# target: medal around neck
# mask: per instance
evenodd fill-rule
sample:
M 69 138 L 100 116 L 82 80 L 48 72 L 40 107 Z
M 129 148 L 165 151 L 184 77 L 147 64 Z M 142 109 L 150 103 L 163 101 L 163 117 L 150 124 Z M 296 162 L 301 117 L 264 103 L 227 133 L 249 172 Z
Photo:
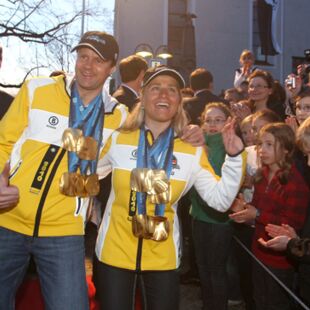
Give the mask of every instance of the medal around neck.
M 139 214 L 132 217 L 132 231 L 134 236 L 138 238 L 141 238 L 150 239 L 150 237 L 148 233 L 147 232 L 147 215 L 141 214 Z
M 74 197 L 76 196 L 83 197 L 85 196 L 84 186 L 84 182 L 83 177 L 79 174 L 75 172 L 69 173 L 70 172 L 67 172 L 63 173 L 60 179 L 60 183 L 59 187 L 61 193 L 67 196 Z
M 97 156 L 98 144 L 96 140 L 93 137 L 87 136 L 88 137 L 80 136 L 77 142 L 76 151 L 77 154 L 80 159 L 89 160 L 95 160 Z
M 62 140 L 64 150 L 65 148 L 67 151 L 76 152 L 77 150 L 77 145 L 79 138 L 83 136 L 83 134 L 82 130 L 74 128 L 67 128 L 63 133 Z
M 133 216 L 132 221 L 132 231 L 134 236 L 138 238 L 149 239 L 153 240 L 158 242 L 167 240 L 168 236 L 169 236 L 170 226 L 168 219 L 166 217 L 158 216 L 151 216 L 141 214 Z
M 99 192 L 99 179 L 97 174 L 94 174 L 83 176 L 76 172 L 66 172 L 61 175 L 59 187 L 61 193 L 67 196 L 74 197 L 89 197 L 96 196 Z
M 169 191 L 169 181 L 166 174 L 164 170 L 155 169 L 141 168 L 136 168 L 132 170 L 130 179 L 131 189 L 138 192 L 145 192 L 149 195 L 155 195 Z
M 151 236 L 151 239 L 155 241 L 164 241 L 168 238 L 170 229 L 169 221 L 166 217 L 158 216 L 148 216 L 147 227 L 148 232 Z
M 98 144 L 96 140 L 92 137 L 88 136 L 86 138 L 83 134 L 82 130 L 74 128 L 67 128 L 64 132 L 62 138 L 63 148 L 67 150 L 68 151 L 75 152 L 78 156 L 80 159 L 87 160 L 95 160 L 97 156 Z

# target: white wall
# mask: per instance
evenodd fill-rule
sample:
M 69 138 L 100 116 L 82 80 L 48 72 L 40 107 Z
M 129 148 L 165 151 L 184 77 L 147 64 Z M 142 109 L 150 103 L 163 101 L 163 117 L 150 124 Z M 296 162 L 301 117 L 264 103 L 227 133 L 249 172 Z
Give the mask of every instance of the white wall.
M 138 44 L 145 43 L 151 45 L 155 52 L 156 48 L 161 45 L 167 43 L 167 35 L 168 31 L 167 24 L 168 0 L 162 0 L 116 0 L 115 3 L 115 10 L 116 14 L 115 19 L 115 35 L 120 47 L 120 59 L 134 53 L 135 49 Z

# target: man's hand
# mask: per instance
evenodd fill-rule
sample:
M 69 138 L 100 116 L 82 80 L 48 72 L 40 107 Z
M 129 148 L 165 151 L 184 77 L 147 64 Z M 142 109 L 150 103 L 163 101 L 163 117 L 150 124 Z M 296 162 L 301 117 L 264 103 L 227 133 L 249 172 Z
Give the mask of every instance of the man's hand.
M 240 137 L 237 136 L 235 132 L 235 126 L 236 120 L 234 117 L 233 119 L 229 118 L 222 130 L 223 141 L 227 155 L 234 156 L 238 154 L 244 149 L 244 145 Z
M 190 124 L 185 127 L 183 131 L 183 135 L 182 135 L 181 139 L 187 143 L 188 143 L 195 147 L 202 146 L 205 144 L 203 132 L 201 128 L 197 125 Z
M 14 207 L 18 203 L 19 199 L 19 191 L 17 187 L 15 186 L 10 186 L 9 183 L 9 176 L 10 168 L 9 163 L 6 163 L 2 172 L 0 175 L 0 209 Z

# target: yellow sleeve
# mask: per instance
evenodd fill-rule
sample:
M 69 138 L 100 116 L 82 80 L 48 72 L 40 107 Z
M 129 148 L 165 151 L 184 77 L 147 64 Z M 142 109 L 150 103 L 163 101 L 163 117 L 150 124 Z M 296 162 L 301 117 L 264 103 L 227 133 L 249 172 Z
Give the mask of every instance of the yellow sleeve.
M 24 130 L 28 125 L 29 101 L 27 83 L 28 82 L 24 83 L 16 97 L 11 104 L 9 109 L 0 122 L 0 171 L 2 171 L 4 165 L 8 160 L 10 156 L 12 149 L 14 145 L 18 140 L 22 134 Z

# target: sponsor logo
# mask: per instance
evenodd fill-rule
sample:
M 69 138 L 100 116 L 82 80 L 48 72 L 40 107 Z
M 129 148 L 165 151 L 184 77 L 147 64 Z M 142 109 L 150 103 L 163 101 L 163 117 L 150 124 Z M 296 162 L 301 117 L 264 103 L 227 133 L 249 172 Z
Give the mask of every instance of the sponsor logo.
M 56 116 L 52 116 L 50 117 L 49 117 L 47 127 L 55 129 L 59 122 L 59 120 Z
M 173 169 L 177 169 L 180 170 L 180 166 L 178 164 L 177 157 L 176 159 L 175 155 L 173 155 L 172 160 L 172 167 Z
M 137 149 L 136 149 L 132 151 L 131 154 L 130 160 L 137 160 Z

